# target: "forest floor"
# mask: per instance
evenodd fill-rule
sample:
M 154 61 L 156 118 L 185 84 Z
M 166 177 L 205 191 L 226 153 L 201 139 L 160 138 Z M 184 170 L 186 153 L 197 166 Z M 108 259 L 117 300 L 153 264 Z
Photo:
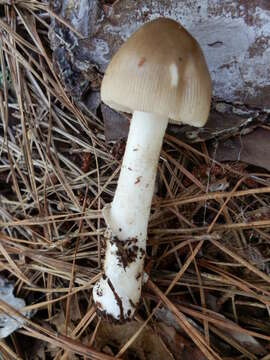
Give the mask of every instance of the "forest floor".
M 69 96 L 60 80 L 54 67 L 48 34 L 51 13 L 43 3 L 32 1 L 3 1 L 1 6 L 0 65 L 0 261 L 1 277 L 14 286 L 14 296 L 24 299 L 26 305 L 21 314 L 0 297 L 0 311 L 20 320 L 22 327 L 0 341 L 0 359 L 46 360 L 83 359 L 197 359 L 255 359 L 270 360 L 270 185 L 269 159 L 256 152 L 256 145 L 269 146 L 265 133 L 270 132 L 269 114 L 264 114 L 264 122 L 252 123 L 226 137 L 226 141 L 246 141 L 245 134 L 257 134 L 244 161 L 231 157 L 230 161 L 219 160 L 213 148 L 213 139 L 202 139 L 194 143 L 189 143 L 170 132 L 166 134 L 158 168 L 157 183 L 151 211 L 145 268 L 150 276 L 143 289 L 141 301 L 134 320 L 123 325 L 111 324 L 99 318 L 92 300 L 92 287 L 102 274 L 105 225 L 101 211 L 104 205 L 112 201 L 121 165 L 125 140 L 110 142 L 104 137 L 104 124 L 100 108 L 95 114 L 82 108 Z

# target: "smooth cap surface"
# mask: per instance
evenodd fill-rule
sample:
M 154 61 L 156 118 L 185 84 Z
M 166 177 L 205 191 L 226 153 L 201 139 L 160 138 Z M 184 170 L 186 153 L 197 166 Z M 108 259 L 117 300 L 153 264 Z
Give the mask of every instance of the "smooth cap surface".
M 174 123 L 184 123 L 199 127 L 204 125 L 207 120 L 210 108 L 212 87 L 209 72 L 202 52 L 197 42 L 180 24 L 173 20 L 164 18 L 160 18 L 147 23 L 134 33 L 120 48 L 114 56 L 107 68 L 102 82 L 101 91 L 102 101 L 115 110 L 131 113 L 138 111 L 148 112 L 167 117 Z

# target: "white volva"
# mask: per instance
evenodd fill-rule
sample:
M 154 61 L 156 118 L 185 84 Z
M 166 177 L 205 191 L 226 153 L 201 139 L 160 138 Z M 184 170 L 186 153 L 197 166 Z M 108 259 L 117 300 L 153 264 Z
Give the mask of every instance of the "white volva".
M 141 294 L 145 250 L 146 248 L 147 230 L 157 170 L 157 166 L 164 135 L 168 124 L 168 118 L 142 112 L 135 111 L 132 118 L 120 175 L 113 203 L 103 209 L 104 217 L 108 227 L 104 270 L 105 276 L 94 286 L 93 296 L 98 309 L 108 316 L 118 320 L 124 320 L 132 318 Z

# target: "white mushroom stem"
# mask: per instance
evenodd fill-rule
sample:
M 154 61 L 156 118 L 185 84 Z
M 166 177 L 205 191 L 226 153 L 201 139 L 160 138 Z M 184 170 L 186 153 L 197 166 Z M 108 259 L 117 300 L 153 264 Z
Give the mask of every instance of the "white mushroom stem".
M 112 204 L 104 208 L 104 217 L 108 226 L 109 236 L 105 257 L 104 271 L 105 275 L 95 286 L 93 290 L 94 300 L 97 306 L 104 314 L 117 320 L 124 320 L 132 318 L 141 295 L 142 280 L 147 234 L 147 229 L 156 177 L 157 166 L 164 135 L 168 124 L 168 118 L 137 111 L 133 113 L 120 175 L 115 195 Z
M 148 113 L 140 112 L 134 112 L 131 123 L 120 175 L 115 195 L 111 207 L 111 219 L 115 225 L 119 240 L 123 240 L 135 237 L 142 240 L 146 239 L 148 222 L 154 189 L 158 162 L 165 132 L 168 124 L 168 119 Z

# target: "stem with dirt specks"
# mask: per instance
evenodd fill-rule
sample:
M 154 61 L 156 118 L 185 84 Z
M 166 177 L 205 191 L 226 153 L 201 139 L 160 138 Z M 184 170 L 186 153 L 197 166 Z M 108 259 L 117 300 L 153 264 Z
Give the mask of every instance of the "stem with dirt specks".
M 144 112 L 134 112 L 131 123 L 120 175 L 113 202 L 105 207 L 103 211 L 104 217 L 108 227 L 108 236 L 103 278 L 94 286 L 93 293 L 94 300 L 99 310 L 105 315 L 123 321 L 132 318 L 141 295 L 142 280 L 147 234 L 147 229 L 155 183 L 158 162 L 164 136 L 168 122 L 168 118 Z

